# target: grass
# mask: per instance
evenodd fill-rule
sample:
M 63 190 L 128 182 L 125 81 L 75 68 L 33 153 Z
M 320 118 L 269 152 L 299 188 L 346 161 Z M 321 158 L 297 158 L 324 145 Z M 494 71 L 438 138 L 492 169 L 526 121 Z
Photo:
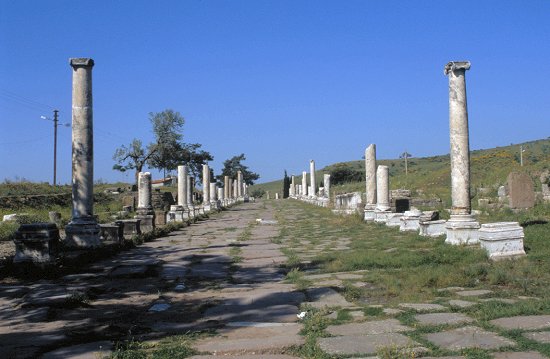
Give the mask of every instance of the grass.
M 199 353 L 196 350 L 192 349 L 191 344 L 200 334 L 187 334 L 185 335 L 169 336 L 155 343 L 150 343 L 138 342 L 131 340 L 124 342 L 117 343 L 115 351 L 108 358 L 115 359 L 161 359 L 184 358 L 192 356 Z
M 361 307 L 367 318 L 387 318 L 381 308 L 372 304 L 381 304 L 388 308 L 404 302 L 434 302 L 444 304 L 454 296 L 451 291 L 439 291 L 438 289 L 454 286 L 492 290 L 490 298 L 512 298 L 518 300 L 514 305 L 495 301 L 478 301 L 477 305 L 462 309 L 451 307 L 451 311 L 464 313 L 476 321 L 472 324 L 513 340 L 519 345 L 510 351 L 525 351 L 534 350 L 550 356 L 550 344 L 540 344 L 524 337 L 520 331 L 506 331 L 491 325 L 490 321 L 497 318 L 521 315 L 550 314 L 550 248 L 547 244 L 550 227 L 550 205 L 538 205 L 533 209 L 516 213 L 511 211 L 489 212 L 480 217 L 481 222 L 508 221 L 519 221 L 524 227 L 524 245 L 528 255 L 518 259 L 495 262 L 489 261 L 485 253 L 480 247 L 452 246 L 444 243 L 444 238 L 425 238 L 409 232 L 400 232 L 394 228 L 364 222 L 360 216 L 336 216 L 329 210 L 292 200 L 274 202 L 281 231 L 275 241 L 282 244 L 288 259 L 287 266 L 290 270 L 286 279 L 302 290 L 313 284 L 303 276 L 303 254 L 314 254 L 310 266 L 320 273 L 331 273 L 364 270 L 362 280 L 371 284 L 365 288 L 352 286 L 352 281 L 344 280 L 340 292 L 350 301 Z M 325 317 L 326 313 L 308 307 L 308 315 L 304 321 L 305 327 L 306 344 L 297 353 L 305 358 L 331 358 L 319 350 L 317 339 L 326 335 L 323 330 L 327 325 L 349 321 L 351 316 L 347 310 L 339 311 L 335 320 L 331 321 Z M 414 318 L 416 312 L 408 311 L 396 317 L 404 324 L 413 327 L 413 331 L 406 334 L 430 350 L 430 355 L 462 355 L 470 359 L 492 358 L 490 351 L 478 349 L 450 351 L 435 347 L 423 338 L 425 334 L 449 329 L 453 326 L 419 326 Z M 411 348 L 400 350 L 389 347 L 380 349 L 378 355 L 382 358 L 411 358 L 415 355 Z M 330 249 L 345 238 L 350 248 L 337 251 Z M 533 298 L 519 300 L 520 296 Z

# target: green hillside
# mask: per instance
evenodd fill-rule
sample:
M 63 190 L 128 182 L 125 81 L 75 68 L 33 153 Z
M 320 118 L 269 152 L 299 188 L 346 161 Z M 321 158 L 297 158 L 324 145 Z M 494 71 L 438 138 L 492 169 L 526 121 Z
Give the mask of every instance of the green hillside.
M 476 190 L 480 187 L 491 187 L 494 197 L 499 186 L 504 184 L 509 173 L 513 171 L 520 171 L 528 173 L 535 181 L 535 189 L 540 191 L 540 182 L 538 178 L 543 170 L 550 169 L 550 138 L 489 149 L 471 151 L 471 169 L 472 195 L 476 197 Z M 412 190 L 415 196 L 430 198 L 441 198 L 447 206 L 450 202 L 450 159 L 448 155 L 425 157 L 413 157 L 408 159 L 408 175 L 405 175 L 405 164 L 403 159 L 379 160 L 378 164 L 388 165 L 390 171 L 390 189 L 407 189 Z M 319 183 L 324 173 L 329 173 L 336 168 L 345 166 L 364 175 L 364 160 L 358 160 L 341 163 L 335 163 L 315 172 Z M 344 193 L 354 191 L 365 191 L 364 180 L 332 186 L 332 194 Z M 259 184 L 252 187 L 250 191 L 259 190 L 282 193 L 282 178 L 281 180 Z M 520 167 L 520 144 L 524 149 L 524 166 Z M 301 174 L 296 174 L 298 183 L 301 183 Z

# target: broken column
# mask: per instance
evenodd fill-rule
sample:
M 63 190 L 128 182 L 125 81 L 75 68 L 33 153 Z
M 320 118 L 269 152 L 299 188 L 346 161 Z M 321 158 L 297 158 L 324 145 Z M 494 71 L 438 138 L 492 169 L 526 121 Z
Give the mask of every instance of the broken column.
M 224 189 L 223 187 L 224 195 L 223 197 L 224 201 L 224 205 L 227 205 L 229 200 L 230 194 L 230 189 L 229 176 L 224 176 Z
M 243 187 L 243 175 L 241 171 L 237 171 L 237 197 L 242 199 L 243 195 L 242 191 Z
M 446 223 L 447 234 L 446 243 L 457 244 L 470 244 L 478 242 L 478 230 L 480 226 L 471 213 L 470 190 L 470 165 L 468 121 L 465 71 L 470 69 L 470 62 L 449 62 L 445 67 L 444 72 L 449 78 L 449 112 L 450 134 L 450 146 L 452 203 L 450 220 Z
M 186 181 L 187 179 L 187 186 L 186 184 L 187 190 L 187 207 L 189 210 L 189 214 L 190 218 L 194 218 L 196 215 L 196 210 L 193 203 L 193 179 L 192 177 L 188 175 Z
M 329 174 L 324 174 L 323 179 L 324 192 L 324 196 L 329 199 L 330 199 L 330 179 L 331 175 Z
M 292 175 L 291 178 L 291 182 L 289 190 L 289 195 L 291 198 L 295 197 L 295 176 Z
M 377 169 L 376 176 L 376 186 L 377 190 L 376 195 L 377 201 L 375 211 L 375 222 L 386 222 L 388 215 L 391 211 L 389 191 L 389 170 L 388 166 L 383 165 L 379 165 Z
M 210 183 L 210 191 L 209 189 L 210 198 L 209 198 L 211 209 L 218 209 L 217 192 L 217 187 L 215 181 L 214 183 Z
M 181 164 L 178 168 L 178 184 L 177 201 L 177 205 L 170 206 L 170 212 L 168 213 L 168 217 L 169 221 L 174 221 L 181 222 L 189 218 L 188 214 L 187 205 L 187 166 Z
M 143 232 L 153 231 L 154 227 L 154 211 L 152 205 L 152 195 L 151 190 L 152 186 L 151 179 L 151 174 L 148 172 L 140 172 L 138 175 L 138 205 L 136 210 L 137 214 L 134 218 L 136 219 L 140 219 L 140 227 Z
M 302 188 L 301 195 L 305 197 L 306 196 L 308 195 L 308 191 L 307 190 L 308 186 L 307 185 L 307 173 L 308 172 L 304 171 L 302 173 Z
M 95 62 L 89 58 L 71 58 L 70 63 L 73 70 L 72 99 L 72 220 L 65 228 L 66 232 L 65 244 L 69 247 L 87 248 L 100 246 L 100 228 L 93 214 L 93 112 L 92 89 L 92 69 Z
M 315 164 L 314 160 L 310 160 L 310 183 L 311 191 L 309 194 L 310 196 L 315 197 L 317 192 L 316 189 L 317 189 L 315 181 Z
M 375 211 L 377 199 L 376 193 L 377 195 L 376 160 L 376 144 L 370 144 L 365 151 L 366 191 L 366 201 L 364 213 L 364 221 L 374 221 L 375 217 Z

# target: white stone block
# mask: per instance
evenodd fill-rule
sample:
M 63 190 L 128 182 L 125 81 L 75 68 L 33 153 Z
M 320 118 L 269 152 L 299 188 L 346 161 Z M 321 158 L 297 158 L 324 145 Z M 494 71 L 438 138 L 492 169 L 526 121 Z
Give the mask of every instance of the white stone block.
M 437 237 L 446 234 L 446 220 L 437 220 L 433 221 L 425 221 L 419 223 L 420 228 L 419 235 L 423 236 L 432 237 Z
M 486 250 L 490 259 L 495 260 L 518 257 L 524 256 L 526 255 L 523 244 L 524 234 L 523 229 L 518 222 L 499 222 L 495 223 L 482 224 L 479 230 L 479 240 L 481 247 Z

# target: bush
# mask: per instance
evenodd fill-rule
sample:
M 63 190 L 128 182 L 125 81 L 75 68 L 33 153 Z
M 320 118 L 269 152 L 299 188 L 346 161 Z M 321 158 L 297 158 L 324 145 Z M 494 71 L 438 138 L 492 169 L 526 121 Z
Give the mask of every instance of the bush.
M 356 170 L 346 164 L 340 163 L 341 164 L 336 164 L 330 172 L 331 178 L 331 185 L 337 185 L 350 182 L 358 182 L 365 181 L 365 175 L 362 171 Z

